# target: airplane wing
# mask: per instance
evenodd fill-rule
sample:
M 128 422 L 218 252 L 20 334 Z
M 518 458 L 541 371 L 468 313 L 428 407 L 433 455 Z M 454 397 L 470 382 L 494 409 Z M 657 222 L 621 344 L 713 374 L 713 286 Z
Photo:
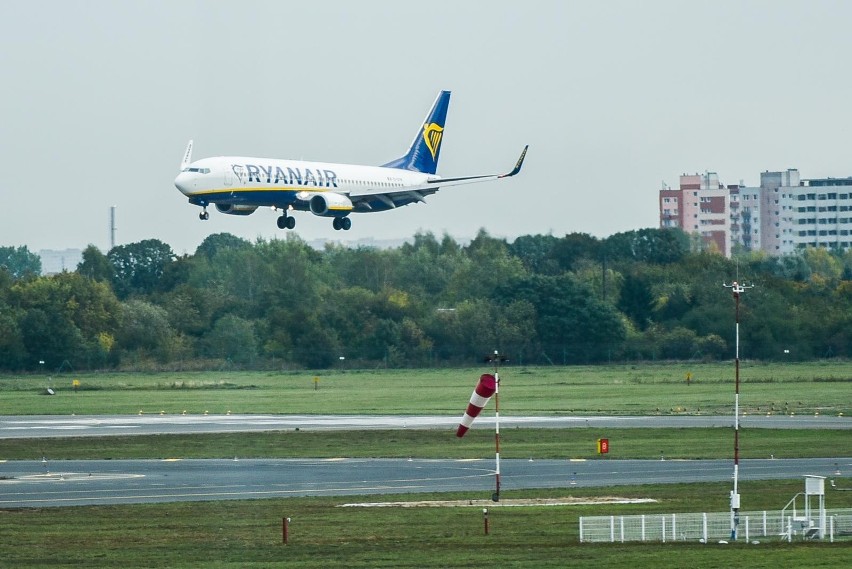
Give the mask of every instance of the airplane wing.
M 389 190 L 376 188 L 350 194 L 349 198 L 355 206 L 367 209 L 374 209 L 368 204 L 377 200 L 391 208 L 414 202 L 423 202 L 425 196 L 433 194 L 443 187 L 481 182 L 514 176 L 520 172 L 528 149 L 526 144 L 514 168 L 508 173 L 432 179 L 418 186 L 411 186 L 398 190 Z
M 526 154 L 528 149 L 528 145 L 526 145 L 521 154 L 515 166 L 510 172 L 497 175 L 485 175 L 438 179 L 429 181 L 428 183 L 442 186 L 451 185 L 459 185 L 465 183 L 471 183 L 495 179 L 500 179 L 514 176 L 520 172 Z

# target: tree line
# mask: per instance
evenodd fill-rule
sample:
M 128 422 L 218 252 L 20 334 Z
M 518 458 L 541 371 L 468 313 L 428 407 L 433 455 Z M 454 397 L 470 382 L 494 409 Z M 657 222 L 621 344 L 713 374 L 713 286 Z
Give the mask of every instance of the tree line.
M 739 276 L 755 286 L 741 298 L 741 357 L 752 359 L 806 359 L 852 356 L 852 253 L 810 248 L 792 256 L 771 257 L 761 253 L 738 253 L 732 261 L 709 251 L 694 251 L 694 243 L 680 230 L 640 229 L 600 239 L 586 234 L 526 235 L 509 242 L 482 231 L 467 245 L 423 231 L 398 248 L 346 247 L 332 243 L 317 251 L 293 233 L 282 239 L 249 241 L 225 233 L 209 235 L 192 255 L 176 256 L 168 244 L 152 239 L 115 247 L 105 255 L 90 244 L 75 271 L 40 277 L 38 257 L 22 247 L 0 247 L 0 370 L 209 368 L 224 365 L 251 368 L 409 367 L 469 364 L 496 349 L 521 364 L 566 364 L 665 359 L 731 359 L 734 354 L 734 304 L 730 289 L 723 286 Z

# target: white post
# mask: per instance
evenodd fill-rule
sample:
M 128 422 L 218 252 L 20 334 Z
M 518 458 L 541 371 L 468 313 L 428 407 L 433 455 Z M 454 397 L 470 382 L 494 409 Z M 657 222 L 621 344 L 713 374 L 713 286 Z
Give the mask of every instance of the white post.
M 747 515 L 745 518 L 745 539 L 747 543 L 749 540 L 749 518 Z
M 614 544 L 615 538 L 615 516 L 610 516 L 610 542 Z
M 623 544 L 625 540 L 624 529 L 624 516 L 619 516 L 620 522 L 620 532 L 621 536 L 620 540 Z
M 646 537 L 645 530 L 646 530 L 645 519 L 645 514 L 641 515 L 641 541 L 645 541 Z
M 584 531 L 583 522 L 584 518 L 581 516 L 579 519 L 579 524 L 580 542 L 583 543 L 584 541 L 584 534 L 583 529 Z
M 666 531 L 665 516 L 661 516 L 661 528 L 662 542 L 665 543 L 666 539 Z
M 495 368 L 495 422 L 495 447 L 496 451 L 495 458 L 495 484 L 496 492 L 494 497 L 496 502 L 499 500 L 500 492 L 500 444 L 499 421 L 499 375 Z
M 702 532 L 704 543 L 708 543 L 708 526 L 707 513 L 703 513 L 702 518 L 703 516 L 703 525 Z

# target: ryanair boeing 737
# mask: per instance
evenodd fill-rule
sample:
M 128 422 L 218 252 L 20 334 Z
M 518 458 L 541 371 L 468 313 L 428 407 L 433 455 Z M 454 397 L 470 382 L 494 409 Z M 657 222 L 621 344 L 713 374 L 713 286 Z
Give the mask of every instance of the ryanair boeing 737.
M 334 230 L 349 230 L 351 226 L 350 213 L 380 212 L 417 202 L 445 187 L 511 177 L 520 172 L 527 149 L 523 150 L 515 166 L 510 172 L 502 174 L 441 178 L 436 173 L 450 96 L 450 91 L 441 91 L 405 156 L 380 166 L 354 165 L 230 156 L 207 158 L 191 162 L 193 141 L 188 144 L 175 185 L 188 199 L 189 203 L 204 208 L 198 217 L 203 220 L 210 218 L 206 208 L 213 204 L 219 212 L 234 215 L 249 215 L 259 207 L 270 206 L 282 212 L 276 223 L 280 229 L 294 229 L 296 219 L 288 214 L 292 211 L 309 211 L 315 215 L 332 218 Z

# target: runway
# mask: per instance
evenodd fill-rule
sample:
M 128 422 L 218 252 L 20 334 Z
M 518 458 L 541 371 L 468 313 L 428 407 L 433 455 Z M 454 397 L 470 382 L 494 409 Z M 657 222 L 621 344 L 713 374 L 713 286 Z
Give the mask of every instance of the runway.
M 0 509 L 19 508 L 272 498 L 299 496 L 334 496 L 458 491 L 468 493 L 471 499 L 488 499 L 494 487 L 494 460 L 358 459 L 255 459 L 249 460 L 111 460 L 89 461 L 18 461 L 0 462 Z M 600 460 L 501 460 L 501 494 L 508 497 L 513 490 L 536 488 L 575 488 L 623 485 L 728 481 L 732 476 L 731 460 Z M 740 462 L 740 481 L 797 478 L 809 474 L 833 477 L 837 472 L 852 473 L 852 458 L 820 459 L 744 460 Z
M 268 498 L 275 497 L 437 492 L 452 491 L 470 492 L 473 498 L 489 497 L 493 488 L 494 460 L 316 459 L 29 461 L 3 461 L 0 455 L 0 508 L 9 508 Z M 135 416 L 0 416 L 0 439 L 128 435 L 141 435 L 345 429 L 455 429 L 458 416 L 200 415 L 141 415 Z M 731 480 L 731 460 L 678 461 L 674 460 L 502 460 L 501 465 L 501 486 L 504 492 L 529 488 L 559 488 Z M 502 428 L 591 428 L 732 427 L 732 418 L 724 416 L 576 417 L 523 417 L 501 417 Z M 830 476 L 852 471 L 852 458 L 850 459 L 742 460 L 739 480 L 794 478 L 807 474 Z M 842 417 L 770 415 L 742 417 L 741 428 L 806 428 L 851 429 L 852 420 Z M 479 427 L 493 426 L 493 418 L 479 417 Z
M 302 430 L 355 429 L 456 429 L 459 416 L 335 415 L 245 415 L 125 415 L 101 416 L 0 416 L 0 439 L 87 436 L 182 434 Z M 561 416 L 547 417 L 525 416 L 501 416 L 501 428 L 690 428 L 707 427 L 733 427 L 733 418 L 728 416 L 672 415 L 668 416 Z M 740 428 L 796 429 L 852 429 L 852 417 L 801 415 L 747 415 L 740 418 Z M 481 426 L 493 427 L 494 417 L 479 417 L 476 423 Z

